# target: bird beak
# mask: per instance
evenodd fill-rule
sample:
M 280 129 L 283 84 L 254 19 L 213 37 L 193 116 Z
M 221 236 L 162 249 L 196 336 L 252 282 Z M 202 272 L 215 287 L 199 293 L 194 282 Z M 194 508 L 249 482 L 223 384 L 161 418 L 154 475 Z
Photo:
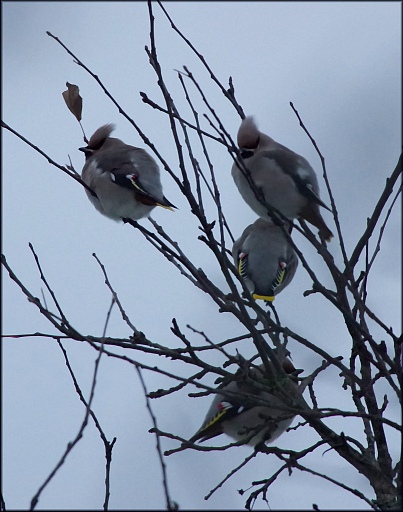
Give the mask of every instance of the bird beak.
M 94 152 L 94 150 L 87 147 L 82 147 L 78 150 L 84 152 L 86 160 L 92 156 Z

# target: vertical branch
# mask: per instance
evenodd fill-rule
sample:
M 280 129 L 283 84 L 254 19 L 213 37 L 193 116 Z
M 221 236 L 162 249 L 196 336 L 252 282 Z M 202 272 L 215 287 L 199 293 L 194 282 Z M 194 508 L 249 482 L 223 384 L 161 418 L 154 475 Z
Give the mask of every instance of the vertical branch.
M 236 100 L 235 98 L 234 89 L 231 76 L 229 79 L 229 89 L 227 90 L 223 87 L 209 66 L 204 58 L 196 49 L 191 43 L 179 30 L 173 22 L 173 21 L 168 14 L 161 1 L 158 0 L 158 4 L 164 13 L 171 24 L 172 29 L 180 36 L 196 55 L 200 60 L 210 74 L 210 78 L 214 81 L 219 88 L 223 94 L 230 102 L 235 108 L 238 113 L 243 120 L 245 116 L 242 108 Z
M 370 220 L 364 233 L 361 237 L 353 251 L 349 261 L 349 266 L 353 270 L 358 261 L 362 251 L 378 223 L 381 214 L 386 203 L 393 192 L 394 186 L 396 183 L 402 172 L 402 158 L 401 154 L 395 168 L 390 177 L 387 178 L 385 187 L 376 205 L 372 214 L 369 218 Z
M 185 97 L 192 111 L 197 129 L 197 133 L 208 165 L 210 170 L 210 178 L 212 183 L 213 189 L 211 189 L 210 185 L 204 175 L 200 172 L 209 192 L 215 203 L 217 210 L 221 234 L 221 245 L 223 252 L 225 249 L 223 227 L 224 225 L 233 243 L 235 240 L 231 232 L 222 210 L 220 199 L 220 193 L 215 178 L 213 166 L 207 151 L 199 122 L 199 117 L 197 112 L 194 107 L 189 95 L 181 74 L 179 72 L 178 76 L 185 93 Z
M 100 362 L 104 349 L 104 343 L 103 341 L 95 362 L 92 383 L 90 393 L 90 395 L 86 409 L 85 416 L 78 433 L 72 442 L 68 443 L 67 447 L 65 451 L 57 464 L 35 494 L 31 501 L 30 510 L 34 510 L 39 500 L 40 495 L 64 463 L 68 455 L 83 436 L 84 431 L 86 428 L 90 414 L 92 402 L 95 395 L 96 380 Z M 104 329 L 103 338 L 105 338 L 106 331 L 110 316 L 110 314 L 114 304 L 114 298 L 108 311 Z M 106 488 L 105 506 L 107 506 L 109 494 L 109 489 Z
M 160 439 L 160 436 L 158 432 L 157 420 L 152 410 L 146 386 L 139 366 L 137 364 L 135 367 L 139 377 L 143 390 L 146 402 L 146 406 L 153 424 L 153 430 L 156 435 L 156 446 L 159 459 L 161 467 L 163 478 L 163 486 L 166 502 L 166 509 L 170 511 L 174 511 L 178 510 L 178 506 L 175 502 L 171 500 L 169 492 L 166 466 L 163 457 Z
M 155 20 L 152 9 L 152 2 L 148 1 L 149 16 L 150 24 L 150 50 L 146 49 L 149 56 L 150 62 L 158 77 L 158 84 L 162 92 L 168 112 L 172 132 L 177 149 L 184 182 L 182 187 L 194 213 L 197 215 L 210 242 L 209 246 L 212 250 L 229 285 L 234 296 L 237 297 L 236 287 L 228 271 L 228 258 L 221 251 L 218 247 L 212 234 L 211 226 L 207 222 L 206 218 L 201 213 L 193 196 L 190 192 L 190 187 L 185 168 L 182 150 L 176 128 L 174 113 L 179 114 L 170 95 L 166 87 L 163 79 L 161 67 L 158 61 L 155 40 Z M 238 300 L 237 304 L 241 311 L 243 322 L 254 334 L 253 339 L 257 349 L 263 361 L 266 362 L 266 351 L 265 347 L 266 343 L 257 331 L 245 309 L 242 301 Z M 270 368 L 267 364 L 267 373 L 271 372 Z
M 95 414 L 90 408 L 89 410 L 90 414 L 104 444 L 106 461 L 105 476 L 105 497 L 103 509 L 108 510 L 109 499 L 110 495 L 110 473 L 113 447 L 116 441 L 116 436 L 110 443 L 107 439 Z M 75 389 L 81 401 L 88 410 L 88 404 L 85 399 L 73 371 L 68 358 L 67 353 L 59 339 L 57 339 L 57 343 L 62 351 L 65 361 L 67 367 L 74 384 Z
M 349 268 L 347 255 L 342 234 L 339 220 L 338 213 L 332 191 L 330 185 L 328 177 L 324 158 L 315 141 L 305 126 L 298 112 L 295 108 L 292 102 L 290 102 L 290 106 L 296 115 L 302 128 L 308 136 L 319 156 L 322 165 L 323 175 L 329 196 L 334 219 L 339 239 L 340 246 L 342 253 L 346 269 Z

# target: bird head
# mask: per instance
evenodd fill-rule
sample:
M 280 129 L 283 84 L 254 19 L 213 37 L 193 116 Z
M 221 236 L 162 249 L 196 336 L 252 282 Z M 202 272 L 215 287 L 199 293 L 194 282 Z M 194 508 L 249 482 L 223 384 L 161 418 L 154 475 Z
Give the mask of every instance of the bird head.
M 254 120 L 253 116 L 247 116 L 242 122 L 237 135 L 237 142 L 241 152 L 242 157 L 246 158 L 253 155 L 255 150 L 259 146 L 260 138 L 260 133 Z
M 242 158 L 246 159 L 254 155 L 258 151 L 272 149 L 275 143 L 274 143 L 273 139 L 259 131 L 253 116 L 247 116 L 242 122 L 238 131 L 237 137 L 237 141 L 241 154 Z
M 95 153 L 101 149 L 105 149 L 105 147 L 110 140 L 111 140 L 110 135 L 115 128 L 114 124 L 109 123 L 104 125 L 97 129 L 91 137 L 89 141 L 87 146 L 79 148 L 80 151 L 84 152 L 86 160 L 92 156 Z M 117 138 L 113 140 L 118 140 Z

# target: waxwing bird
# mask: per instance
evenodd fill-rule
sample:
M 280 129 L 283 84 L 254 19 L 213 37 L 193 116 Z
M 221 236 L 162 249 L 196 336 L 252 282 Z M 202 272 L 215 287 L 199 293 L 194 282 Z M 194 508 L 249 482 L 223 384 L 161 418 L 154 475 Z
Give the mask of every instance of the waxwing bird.
M 259 131 L 252 116 L 248 116 L 242 121 L 237 136 L 237 140 L 243 163 L 249 172 L 252 180 L 263 196 L 265 202 L 282 213 L 286 217 L 291 220 L 298 217 L 307 221 L 319 229 L 319 235 L 322 241 L 330 241 L 333 235 L 327 226 L 319 210 L 319 206 L 331 211 L 319 197 L 319 188 L 316 174 L 306 159 L 275 141 L 267 135 Z M 240 194 L 253 211 L 263 218 L 270 218 L 267 208 L 256 196 L 242 170 L 240 162 L 234 162 L 232 169 L 232 175 Z
M 94 194 L 86 189 L 87 196 L 98 211 L 104 215 L 114 220 L 129 219 L 136 220 L 148 216 L 155 206 L 160 206 L 171 210 L 176 207 L 163 195 L 159 169 L 155 160 L 143 149 L 128 145 L 116 138 L 109 137 L 115 128 L 114 124 L 106 124 L 97 129 L 90 139 L 87 147 L 78 148 L 85 153 L 86 162 L 82 171 L 82 180 L 93 190 Z
M 224 433 L 237 441 L 244 441 L 247 445 L 255 446 L 261 442 L 272 442 L 280 436 L 291 424 L 296 414 L 286 410 L 285 402 L 278 393 L 279 385 L 287 388 L 287 392 L 300 394 L 304 389 L 302 385 L 298 386 L 296 376 L 304 370 L 296 370 L 289 358 L 285 358 L 282 367 L 289 376 L 277 377 L 275 381 L 268 379 L 265 373 L 264 365 L 249 369 L 246 376 L 244 370 L 238 370 L 230 382 L 219 387 L 225 394 L 217 393 L 214 398 L 201 427 L 189 440 L 193 442 L 197 441 L 202 442 Z M 258 405 L 252 401 L 254 396 L 266 401 L 268 405 Z M 257 388 L 257 382 L 266 387 L 267 392 Z M 273 364 L 269 362 L 270 367 L 274 368 Z
M 246 228 L 239 239 L 235 241 L 232 250 L 234 261 L 240 275 L 245 279 L 245 283 L 254 298 L 272 302 L 277 294 L 281 292 L 292 280 L 296 272 L 298 264 L 298 258 L 294 250 L 288 241 L 281 227 L 276 225 L 269 219 L 258 218 L 255 222 Z M 285 223 L 283 227 L 290 232 L 291 227 Z

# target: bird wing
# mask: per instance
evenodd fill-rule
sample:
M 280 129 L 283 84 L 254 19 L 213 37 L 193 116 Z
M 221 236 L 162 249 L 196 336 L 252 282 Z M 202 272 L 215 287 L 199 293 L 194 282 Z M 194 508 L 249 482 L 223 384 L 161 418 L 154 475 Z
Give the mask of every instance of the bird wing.
M 125 162 L 119 162 L 119 164 L 109 168 L 105 168 L 105 164 L 103 161 L 103 172 L 110 172 L 111 179 L 115 184 L 124 188 L 134 191 L 136 200 L 141 203 L 150 206 L 159 206 L 171 210 L 176 207 L 164 196 L 162 201 L 154 197 L 142 184 L 136 171 L 136 168 L 130 160 Z
M 149 193 L 141 183 L 139 178 L 135 173 L 126 177 L 133 188 L 134 187 L 136 190 L 136 199 L 140 202 L 147 205 L 161 206 L 162 207 L 171 210 L 176 209 L 176 206 L 174 205 L 164 196 L 162 201 L 159 201 Z
M 321 200 L 319 196 L 314 189 L 312 184 L 309 179 L 305 178 L 302 172 L 302 176 L 298 169 L 296 173 L 292 176 L 294 181 L 296 184 L 298 189 L 308 200 L 318 204 L 327 210 L 331 212 L 332 210 Z
M 248 256 L 245 252 L 241 252 L 238 254 L 237 263 L 237 269 L 240 276 L 244 278 L 248 278 Z
M 213 403 L 211 408 L 208 413 L 204 422 L 200 428 L 190 439 L 191 442 L 199 441 L 202 442 L 223 433 L 222 423 L 229 420 L 245 411 L 248 407 L 237 404 L 227 399 L 219 401 Z M 212 410 L 216 410 L 216 414 L 212 414 Z
M 326 209 L 331 211 L 329 207 L 320 199 L 316 175 L 309 163 L 301 156 L 284 147 L 284 149 L 280 149 L 268 150 L 263 153 L 264 156 L 275 161 L 285 174 L 289 175 L 293 180 L 299 192 L 310 201 L 316 203 Z
M 244 252 L 240 252 L 238 256 L 238 263 L 237 268 L 239 273 L 244 279 L 248 278 L 253 281 L 255 288 L 254 292 L 252 295 L 254 299 L 258 299 L 267 301 L 271 302 L 275 299 L 274 294 L 277 288 L 282 285 L 286 277 L 289 272 L 288 266 L 284 258 L 280 257 L 278 261 L 278 265 L 276 273 L 274 278 L 269 287 L 270 292 L 269 294 L 261 293 L 263 291 L 259 289 L 256 283 L 257 279 L 253 279 L 248 269 L 248 255 Z

